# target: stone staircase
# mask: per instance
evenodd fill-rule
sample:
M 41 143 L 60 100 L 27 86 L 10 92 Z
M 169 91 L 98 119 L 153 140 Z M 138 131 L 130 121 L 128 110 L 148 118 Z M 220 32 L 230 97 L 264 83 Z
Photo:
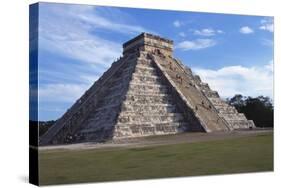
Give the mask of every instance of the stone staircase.
M 195 113 L 201 124 L 206 132 L 221 131 L 229 131 L 230 129 L 227 123 L 222 117 L 218 115 L 217 111 L 213 108 L 211 103 L 208 99 L 197 86 L 194 81 L 191 70 L 187 70 L 176 60 L 170 57 L 160 57 L 156 55 L 152 55 L 151 57 L 155 62 L 159 69 L 165 76 L 173 86 L 174 90 L 180 93 L 180 97 L 185 100 L 183 102 L 187 104 Z
M 243 113 L 238 113 L 238 111 L 232 106 L 228 104 L 223 100 L 220 97 L 217 91 L 213 91 L 209 86 L 207 83 L 202 82 L 199 76 L 195 75 L 193 78 L 195 83 L 209 100 L 210 101 L 212 106 L 217 110 L 219 116 L 223 118 L 227 123 L 230 130 L 240 129 L 244 129 L 255 128 L 254 122 L 251 120 L 247 120 L 247 119 Z
M 132 79 L 129 84 L 129 88 L 123 102 L 121 112 L 117 119 L 114 136 L 115 139 L 132 137 L 156 135 L 173 134 L 185 131 L 187 129 L 188 125 L 183 114 L 174 102 L 170 92 L 169 91 L 169 86 L 164 81 L 159 74 L 153 62 L 146 57 L 146 53 L 141 53 L 136 65 L 134 73 L 132 75 Z

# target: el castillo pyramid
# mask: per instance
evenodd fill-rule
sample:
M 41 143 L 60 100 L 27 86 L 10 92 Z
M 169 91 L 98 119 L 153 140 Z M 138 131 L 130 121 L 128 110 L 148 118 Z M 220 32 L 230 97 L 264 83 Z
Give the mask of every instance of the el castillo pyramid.
M 211 132 L 218 131 L 231 131 L 237 129 L 246 129 L 255 127 L 253 121 L 247 120 L 244 114 L 238 113 L 235 108 L 224 102 L 216 91 L 211 90 L 208 84 L 202 82 L 199 76 L 193 74 L 190 68 L 186 67 L 178 60 L 173 57 L 173 41 L 147 33 L 143 33 L 123 44 L 123 56 L 112 64 L 111 66 L 73 105 L 40 139 L 40 145 L 73 143 L 80 142 L 98 142 L 117 139 L 155 135 L 162 135 L 193 131 Z

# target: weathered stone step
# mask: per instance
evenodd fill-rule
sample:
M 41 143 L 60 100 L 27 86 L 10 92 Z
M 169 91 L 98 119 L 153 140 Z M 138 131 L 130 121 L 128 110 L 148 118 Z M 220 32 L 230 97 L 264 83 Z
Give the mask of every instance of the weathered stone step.
M 134 91 L 132 92 L 137 92 L 141 91 L 146 92 L 165 92 L 165 93 L 167 92 L 169 87 L 165 85 L 159 84 L 148 84 L 134 83 L 130 83 L 129 86 L 129 90 Z
M 184 127 L 187 127 L 187 123 L 181 122 L 176 122 L 172 123 L 168 122 L 164 122 L 160 124 L 149 124 L 143 123 L 135 124 L 137 123 L 131 124 L 124 124 L 118 123 L 116 126 L 114 138 L 131 137 L 155 135 L 175 134 L 181 132 L 183 132 L 186 128 Z
M 225 103 L 212 103 L 215 107 L 222 108 L 236 108 L 232 106 Z
M 151 66 L 146 65 L 148 64 L 144 65 L 140 63 L 137 63 L 135 67 L 135 69 L 146 70 L 152 70 L 150 71 L 155 70 L 157 69 L 151 64 Z
M 228 104 L 224 101 L 219 98 L 209 98 L 209 99 L 213 105 L 222 106 L 231 106 Z
M 141 104 L 143 103 L 135 104 L 131 103 L 127 101 L 124 101 L 123 103 L 122 110 L 129 111 L 134 111 L 132 110 L 138 111 L 145 110 L 150 111 L 150 110 L 154 111 L 159 110 L 165 110 L 163 109 L 170 110 L 175 110 L 177 109 L 175 104 L 165 103 L 157 103 Z
M 172 101 L 172 100 L 171 96 L 170 96 L 166 94 L 159 94 L 157 95 L 134 95 L 136 96 L 130 95 L 126 95 L 126 96 L 125 100 L 129 102 L 136 103 L 146 104 L 149 103 L 171 103 Z
M 173 114 L 177 116 L 178 115 L 182 116 L 183 115 L 179 112 L 176 112 L 176 110 L 175 105 L 170 105 L 170 110 L 169 112 L 165 106 L 163 109 L 163 105 L 161 110 L 159 110 L 159 106 L 154 109 L 150 111 L 145 111 L 145 109 L 140 109 L 142 110 L 137 109 L 140 110 L 138 112 L 136 108 L 132 109 L 134 110 L 125 110 L 123 107 L 122 109 L 122 113 L 121 111 L 120 116 L 164 116 L 165 114 L 172 115 L 174 115 Z
M 150 103 L 146 104 L 140 103 L 134 104 L 130 102 L 126 101 L 125 101 L 122 103 L 126 106 L 139 107 L 167 107 L 174 106 L 174 104 L 172 103 Z
M 231 113 L 227 114 L 220 114 L 224 119 L 228 121 L 229 120 L 243 120 L 247 121 L 247 120 L 244 114 L 238 113 L 234 113 L 230 114 Z
M 233 113 L 237 113 L 237 110 L 236 109 L 229 106 L 227 107 L 219 107 L 215 106 L 215 107 L 218 111 L 220 114 L 226 114 Z
M 176 105 L 168 104 L 150 104 L 146 105 L 142 104 L 130 104 L 124 103 L 122 107 L 122 111 L 127 112 L 135 112 L 140 113 L 147 112 L 156 113 L 154 112 L 163 113 L 169 113 L 176 112 Z
M 183 119 L 183 117 L 181 113 L 166 113 L 168 114 L 158 115 L 144 115 L 146 116 L 140 115 L 124 114 L 120 114 L 117 121 L 121 123 L 141 123 L 148 122 L 153 124 L 154 123 L 169 122 L 182 121 Z
M 142 78 L 143 77 L 151 79 L 154 79 L 161 78 L 157 75 L 144 75 L 140 73 L 133 73 L 133 77 L 134 77 Z
M 140 65 L 137 65 L 134 72 L 138 74 L 147 75 L 157 75 L 157 71 L 156 69 L 152 67 L 148 67 Z
M 143 127 L 153 127 L 160 126 L 158 127 L 162 126 L 160 127 L 168 126 L 172 126 L 170 125 L 175 126 L 175 125 L 177 126 L 188 125 L 188 123 L 184 122 L 172 122 L 172 123 L 169 121 L 164 121 L 160 123 L 148 123 L 144 122 L 136 123 L 123 123 L 119 122 L 116 124 L 116 128 L 118 129 L 123 128 L 133 127 L 135 126 L 140 128 Z
M 148 67 L 153 67 L 154 63 L 150 60 L 143 58 L 138 58 L 137 63 L 139 65 L 145 66 Z
M 145 90 L 152 90 L 160 88 L 166 88 L 168 87 L 160 83 L 144 83 L 140 81 L 138 82 L 134 81 L 130 81 L 129 87 L 132 89 Z M 109 85 L 108 92 L 110 92 L 121 89 L 122 88 L 126 85 L 128 84 L 128 83 L 124 81 L 125 82 L 121 81 L 123 82 L 119 81 L 121 82 L 116 83 L 116 85 L 110 86 Z
M 131 82 L 131 83 L 138 84 L 138 83 L 141 84 L 160 84 L 158 85 L 162 84 L 161 80 L 159 79 L 155 80 L 151 80 L 144 78 L 139 79 L 141 78 L 133 78 Z M 144 80 L 141 80 L 142 79 Z
M 132 77 L 132 82 L 137 83 L 155 84 L 159 84 L 163 83 L 161 82 L 161 78 L 155 75 L 156 76 L 150 75 L 145 75 L 139 74 L 134 73 Z
M 165 94 L 169 94 L 168 91 L 159 91 L 159 90 L 151 92 L 147 92 L 142 90 L 130 90 L 126 93 L 129 95 L 152 95 Z
M 202 92 L 206 95 L 206 97 L 210 98 L 219 97 L 219 96 L 217 91 L 206 90 Z
M 246 129 L 250 127 L 254 127 L 251 121 L 245 120 L 229 120 L 227 121 L 230 125 L 231 126 L 235 129 Z

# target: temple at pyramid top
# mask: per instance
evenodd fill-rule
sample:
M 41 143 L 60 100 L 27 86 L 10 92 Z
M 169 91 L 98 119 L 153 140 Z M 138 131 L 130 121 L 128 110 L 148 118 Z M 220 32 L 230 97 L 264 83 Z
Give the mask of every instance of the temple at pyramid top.
M 172 56 L 173 48 L 173 41 L 168 39 L 163 38 L 159 36 L 147 33 L 141 33 L 141 34 L 134 38 L 128 41 L 123 44 L 123 55 L 128 54 L 135 51 L 142 50 L 149 52 L 156 52 L 161 53 L 168 56 Z

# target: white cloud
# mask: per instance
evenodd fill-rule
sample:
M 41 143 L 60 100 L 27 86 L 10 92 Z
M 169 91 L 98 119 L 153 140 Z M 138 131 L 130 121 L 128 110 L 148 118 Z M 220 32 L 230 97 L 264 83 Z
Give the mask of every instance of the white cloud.
M 209 29 L 195 30 L 194 33 L 195 35 L 206 36 L 212 36 L 216 34 L 215 30 L 208 28 Z
M 271 18 L 265 18 L 267 19 L 262 19 L 261 22 L 261 27 L 260 25 L 259 29 L 264 30 L 271 32 L 275 31 L 274 30 L 274 28 L 273 19 Z
M 217 34 L 220 34 L 225 33 L 221 30 L 215 30 L 211 28 L 207 28 L 199 30 L 194 30 L 194 32 L 192 32 L 196 35 L 203 36 L 213 36 Z
M 121 18 L 124 17 L 120 11 L 115 17 L 117 17 L 115 20 L 111 20 L 100 13 L 94 6 L 80 5 L 49 4 L 41 4 L 42 8 L 40 9 L 39 42 L 40 48 L 71 58 L 85 62 L 106 67 L 107 68 L 115 59 L 121 55 L 122 49 L 121 44 L 101 37 L 96 33 L 100 30 L 107 30 L 111 32 L 116 32 L 128 35 L 135 35 L 144 32 L 156 33 L 154 32 L 135 24 L 130 24 Z M 110 12 L 112 9 L 106 9 Z M 116 19 L 120 17 L 120 20 Z
M 183 24 L 184 23 L 178 20 L 175 20 L 173 23 L 174 26 L 177 27 L 181 27 Z
M 251 28 L 247 26 L 242 26 L 244 27 L 241 27 L 239 31 L 241 32 L 239 33 L 245 34 L 249 34 L 254 33 L 254 30 Z
M 92 15 L 95 10 L 91 6 L 67 5 L 55 5 L 43 4 L 42 10 L 41 8 L 40 11 L 39 42 L 39 48 L 42 49 L 53 52 L 53 53 L 64 56 L 68 58 L 74 59 L 94 65 L 98 65 L 106 67 L 115 59 L 120 55 L 122 48 L 120 44 L 104 39 L 98 36 L 92 32 L 99 26 L 95 27 L 93 24 L 81 19 L 81 15 Z
M 187 35 L 183 32 L 181 32 L 180 31 L 179 36 L 184 37 Z
M 248 67 L 240 66 L 240 65 L 224 67 L 220 69 L 216 70 L 199 68 L 193 68 L 193 71 L 200 76 L 203 81 L 209 84 L 212 89 L 218 91 L 221 96 L 226 98 L 227 97 L 231 97 L 237 94 L 241 94 L 247 96 L 251 96 L 255 97 L 256 96 L 263 95 L 268 96 L 272 98 L 273 96 L 273 61 L 271 61 L 263 66 L 257 67 L 258 66 Z
M 120 33 L 126 35 L 135 35 L 141 32 L 150 31 L 136 24 L 128 24 L 132 22 L 123 19 L 128 18 L 118 11 L 118 15 L 114 13 L 114 17 L 109 17 L 111 9 L 106 9 L 109 14 L 104 16 L 104 9 L 100 13 L 94 6 L 78 5 L 54 4 L 41 3 L 39 19 L 40 21 L 39 30 L 39 52 L 47 51 L 53 53 L 52 57 L 57 56 L 67 58 L 65 61 L 55 62 L 38 69 L 45 74 L 40 74 L 40 79 L 48 83 L 39 83 L 40 102 L 48 101 L 57 103 L 64 102 L 72 103 L 81 96 L 84 91 L 90 87 L 93 83 L 111 64 L 115 60 L 122 54 L 122 48 L 121 44 L 104 38 L 96 33 L 106 30 L 107 32 Z M 40 65 L 49 62 L 45 59 L 40 59 Z M 74 63 L 69 60 L 76 60 Z
M 187 40 L 182 42 L 177 45 L 176 46 L 175 48 L 181 49 L 185 51 L 190 50 L 198 50 L 211 47 L 216 45 L 217 44 L 215 40 L 211 39 L 195 39 L 197 40 L 189 41 Z
M 70 102 L 72 103 L 78 99 L 89 87 L 89 85 L 85 84 L 40 84 L 39 86 L 38 93 L 40 102 Z

